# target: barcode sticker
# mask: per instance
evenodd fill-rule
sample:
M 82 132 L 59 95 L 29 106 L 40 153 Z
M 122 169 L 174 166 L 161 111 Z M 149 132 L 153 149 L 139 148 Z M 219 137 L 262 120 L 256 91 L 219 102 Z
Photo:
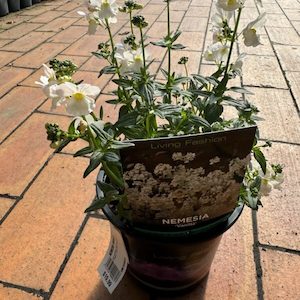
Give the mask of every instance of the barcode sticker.
M 110 244 L 107 251 L 105 256 L 100 265 L 98 271 L 102 279 L 104 285 L 108 290 L 111 295 L 123 277 L 126 271 L 129 260 L 125 245 L 121 234 L 118 229 L 111 225 L 111 237 Z

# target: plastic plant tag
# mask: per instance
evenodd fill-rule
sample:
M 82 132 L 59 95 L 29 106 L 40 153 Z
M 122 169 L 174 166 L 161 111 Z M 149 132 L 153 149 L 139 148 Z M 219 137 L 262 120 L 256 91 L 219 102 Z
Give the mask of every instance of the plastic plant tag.
M 129 260 L 125 245 L 121 234 L 115 227 L 111 225 L 111 237 L 110 244 L 107 251 L 105 256 L 98 268 L 98 271 L 102 279 L 104 285 L 108 290 L 111 295 L 115 289 L 118 285 L 126 272 L 127 267 Z
M 249 160 L 256 130 L 255 126 L 239 128 L 229 130 L 163 138 L 136 140 L 130 140 L 135 146 L 120 150 L 124 175 L 124 179 L 126 183 L 124 192 L 127 196 L 128 203 L 130 207 L 133 224 L 139 226 L 162 226 L 166 228 L 180 228 L 194 226 L 198 224 L 220 218 L 233 211 L 237 205 L 240 189 Z

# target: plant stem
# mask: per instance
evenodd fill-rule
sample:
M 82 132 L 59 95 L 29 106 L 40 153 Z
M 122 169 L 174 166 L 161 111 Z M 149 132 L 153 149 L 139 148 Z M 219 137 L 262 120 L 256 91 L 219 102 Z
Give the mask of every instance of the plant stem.
M 171 45 L 169 45 L 168 48 L 168 87 L 170 87 L 171 77 Z M 168 34 L 167 36 L 169 40 L 170 38 L 170 32 L 171 34 L 170 27 L 170 3 L 169 5 L 170 0 L 167 0 L 167 26 Z M 169 96 L 169 103 L 171 103 L 171 91 L 168 92 Z
M 132 20 L 132 10 L 129 11 L 130 20 L 131 34 L 134 35 L 133 27 Z
M 92 147 L 94 151 L 96 149 L 98 148 L 98 144 L 94 136 L 89 124 L 88 123 L 87 128 L 90 139 L 92 143 Z M 82 116 L 83 120 L 85 120 L 87 122 L 86 118 L 84 117 L 86 116 Z
M 231 40 L 231 43 L 228 57 L 226 65 L 225 70 L 224 76 L 226 76 L 228 72 L 229 67 L 232 53 L 234 44 L 236 39 L 237 31 L 239 23 L 242 10 L 242 8 L 239 8 L 238 10 L 238 14 L 234 30 Z
M 97 120 L 98 122 L 98 119 L 95 114 L 96 113 L 92 112 L 90 114 L 96 122 Z
M 145 53 L 144 40 L 143 35 L 142 28 L 141 26 L 139 27 L 140 31 L 141 41 L 142 46 L 143 62 L 143 66 L 145 70 L 146 67 L 146 58 Z
M 111 45 L 112 51 L 112 61 L 115 66 L 116 66 L 118 75 L 119 75 L 119 70 L 117 61 L 115 57 L 115 48 L 113 39 L 110 27 L 108 21 L 107 17 L 105 20 L 105 23 L 108 31 Z
M 102 166 L 106 175 L 110 178 L 111 181 L 117 184 L 120 188 L 124 188 L 124 184 L 123 180 L 119 178 L 112 172 L 111 171 L 107 165 L 107 163 L 103 161 L 102 162 L 101 161 L 102 165 Z

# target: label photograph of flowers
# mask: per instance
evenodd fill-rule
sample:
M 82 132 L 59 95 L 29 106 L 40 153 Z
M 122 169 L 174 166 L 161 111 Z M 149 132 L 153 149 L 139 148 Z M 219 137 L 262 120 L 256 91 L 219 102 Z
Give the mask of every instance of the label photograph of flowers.
M 249 19 L 247 26 L 240 27 L 246 0 L 215 0 L 215 14 L 211 17 L 212 31 L 212 44 L 202 51 L 202 59 L 216 67 L 210 76 L 189 73 L 189 58 L 183 55 L 179 60 L 174 60 L 174 52 L 180 53 L 186 47 L 178 42 L 182 34 L 180 30 L 171 31 L 172 5 L 180 5 L 180 1 L 165 0 L 166 26 L 161 28 L 162 38 L 149 41 L 147 34 L 149 24 L 143 14 L 143 6 L 132 0 L 121 1 L 109 0 L 88 0 L 85 11 L 77 12 L 87 20 L 89 34 L 107 33 L 107 42 L 100 42 L 92 54 L 107 64 L 99 72 L 99 77 L 108 73 L 116 87 L 111 93 L 111 98 L 104 103 L 100 88 L 81 81 L 77 82 L 72 78 L 78 67 L 70 61 L 51 60 L 49 66 L 44 65 L 44 74 L 37 83 L 52 102 L 52 109 L 62 105 L 74 118 L 67 129 L 63 129 L 56 123 L 46 123 L 47 138 L 59 153 L 65 146 L 78 140 L 84 141 L 87 145 L 73 155 L 88 157 L 89 163 L 84 173 L 84 177 L 101 168 L 107 176 L 107 182 L 96 182 L 102 193 L 85 211 L 89 212 L 109 206 L 121 218 L 129 223 L 134 221 L 146 223 L 151 222 L 175 226 L 182 226 L 212 219 L 232 211 L 238 204 L 244 204 L 256 210 L 262 205 L 261 197 L 269 194 L 273 188 L 279 188 L 283 180 L 283 169 L 280 164 L 268 161 L 263 149 L 271 146 L 271 142 L 260 139 L 257 121 L 262 121 L 258 108 L 248 101 L 249 91 L 240 85 L 233 85 L 243 74 L 243 62 L 247 58 L 244 53 L 239 53 L 237 43 L 243 43 L 245 47 L 257 47 L 261 45 L 260 32 L 266 21 L 266 12 L 262 9 L 258 17 Z M 165 80 L 158 80 L 152 70 L 153 63 L 158 61 L 149 50 L 155 48 L 164 53 L 165 61 L 160 64 L 159 73 Z M 117 119 L 106 120 L 104 108 L 112 104 L 116 109 Z M 115 34 L 116 23 L 126 21 L 128 32 L 124 34 Z M 174 71 L 179 65 L 183 68 L 181 72 Z M 257 5 L 262 6 L 262 1 L 256 0 Z M 206 139 L 214 142 L 200 143 Z M 229 110 L 233 112 L 230 116 L 225 112 Z M 97 101 L 99 108 L 95 111 Z

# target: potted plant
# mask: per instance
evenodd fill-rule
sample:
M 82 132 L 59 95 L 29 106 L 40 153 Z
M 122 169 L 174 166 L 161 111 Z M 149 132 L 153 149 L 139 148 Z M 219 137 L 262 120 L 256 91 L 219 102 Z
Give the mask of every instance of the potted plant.
M 0 17 L 3 16 L 7 15 L 9 12 L 7 0 L 0 0 Z
M 172 52 L 185 48 L 177 41 L 182 32 L 170 30 L 170 0 L 166 0 L 167 16 L 166 36 L 161 40 L 150 43 L 166 51 L 168 62 L 166 69 L 161 69 L 164 80 L 157 80 L 150 72 L 153 61 L 147 48 L 148 44 L 144 33 L 148 24 L 144 17 L 134 13 L 143 7 L 132 0 L 127 0 L 121 8 L 114 0 L 88 1 L 88 13 L 78 12 L 88 20 L 90 35 L 100 28 L 107 31 L 109 42 L 99 44 L 98 49 L 93 55 L 108 62 L 98 75 L 111 74 L 115 76 L 113 80 L 117 87 L 108 103 L 118 108 L 118 121 L 104 121 L 103 106 L 98 115 L 94 111 L 96 104 L 95 99 L 100 93 L 100 88 L 81 82 L 74 82 L 72 76 L 76 71 L 76 66 L 70 61 L 51 60 L 50 67 L 44 65 L 45 74 L 39 82 L 47 96 L 52 99 L 52 107 L 65 106 L 68 113 L 75 116 L 67 130 L 63 130 L 56 124 L 46 124 L 47 134 L 53 148 L 60 152 L 68 143 L 78 140 L 87 141 L 87 146 L 77 152 L 74 156 L 89 156 L 90 163 L 84 173 L 84 177 L 96 169 L 101 168 L 97 182 L 97 197 L 86 212 L 102 209 L 112 224 L 112 229 L 121 231 L 129 258 L 129 269 L 136 278 L 148 286 L 164 290 L 184 289 L 194 284 L 206 275 L 223 232 L 227 230 L 238 219 L 244 204 L 256 210 L 261 204 L 261 196 L 270 192 L 272 188 L 279 188 L 282 181 L 282 166 L 268 162 L 263 153 L 263 148 L 272 146 L 270 142 L 260 142 L 256 124 L 258 109 L 245 98 L 250 92 L 243 88 L 230 85 L 231 80 L 242 75 L 243 53 L 233 60 L 234 46 L 241 35 L 245 46 L 256 47 L 261 43 L 257 31 L 264 24 L 266 13 L 261 14 L 240 31 L 239 26 L 244 1 L 231 1 L 217 0 L 217 11 L 213 18 L 213 44 L 204 52 L 204 58 L 215 64 L 216 69 L 210 77 L 188 73 L 188 57 L 182 57 L 179 61 L 185 75 L 176 74 L 172 70 L 175 63 L 172 59 Z M 117 21 L 117 13 L 129 14 L 130 32 L 117 44 L 110 29 Z M 120 273 L 114 262 L 108 260 L 103 275 L 104 282 L 107 286 L 121 279 Z M 226 117 L 227 107 L 236 112 L 235 117 Z M 240 94 L 241 98 L 234 98 L 231 94 Z
M 32 0 L 20 0 L 20 6 L 21 8 L 25 8 L 31 6 L 32 6 Z
M 20 10 L 20 0 L 8 0 L 8 5 L 10 13 L 11 12 L 15 12 Z

